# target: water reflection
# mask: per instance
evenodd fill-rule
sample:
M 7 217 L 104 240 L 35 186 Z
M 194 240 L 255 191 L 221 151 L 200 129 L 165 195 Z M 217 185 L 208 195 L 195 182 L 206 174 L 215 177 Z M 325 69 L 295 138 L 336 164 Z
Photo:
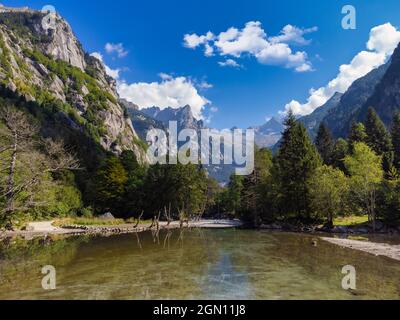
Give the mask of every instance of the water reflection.
M 400 262 L 338 247 L 315 239 L 309 236 L 294 234 L 260 232 L 249 230 L 185 230 L 159 231 L 107 237 L 82 237 L 26 241 L 15 240 L 0 244 L 0 299 L 215 299 L 349 299 L 378 298 L 398 299 L 400 295 Z M 355 265 L 358 277 L 358 290 L 352 293 L 341 289 L 342 267 L 348 264 Z M 57 290 L 45 292 L 41 287 L 41 269 L 42 265 L 55 265 L 57 272 Z

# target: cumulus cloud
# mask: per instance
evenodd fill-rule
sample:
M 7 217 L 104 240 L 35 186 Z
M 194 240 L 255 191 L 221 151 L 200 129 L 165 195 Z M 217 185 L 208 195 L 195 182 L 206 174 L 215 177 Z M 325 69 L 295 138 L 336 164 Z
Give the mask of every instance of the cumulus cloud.
M 308 40 L 304 38 L 305 33 L 306 34 L 311 33 L 318 31 L 318 27 L 315 27 L 304 29 L 293 26 L 289 24 L 283 28 L 279 36 L 271 37 L 270 36 L 269 41 L 273 43 L 284 43 L 300 45 L 308 45 L 310 44 L 312 40 Z
M 368 42 L 366 46 L 368 50 L 361 51 L 355 56 L 349 64 L 345 64 L 340 66 L 338 75 L 325 86 L 318 89 L 311 89 L 309 98 L 306 103 L 300 103 L 299 101 L 293 100 L 285 106 L 285 110 L 282 114 L 286 113 L 290 109 L 297 115 L 302 116 L 310 114 L 317 108 L 324 104 L 337 92 L 344 93 L 351 85 L 354 81 L 364 76 L 374 69 L 386 63 L 400 41 L 400 33 L 391 23 L 387 23 L 375 27 L 371 29 Z
M 189 34 L 184 35 L 184 46 L 193 49 L 204 46 L 205 56 L 213 56 L 217 51 L 220 56 L 224 56 L 238 58 L 249 55 L 254 57 L 262 64 L 283 66 L 287 68 L 295 69 L 298 72 L 312 71 L 312 66 L 308 59 L 307 53 L 303 51 L 293 51 L 289 44 L 302 45 L 307 45 L 311 41 L 305 39 L 304 35 L 319 30 L 315 27 L 307 29 L 303 29 L 290 25 L 285 26 L 278 36 L 268 38 L 266 33 L 259 21 L 251 21 L 246 23 L 243 29 L 232 27 L 216 36 L 213 32 L 209 32 L 205 35 Z M 225 62 L 219 63 L 222 66 L 234 66 L 235 60 L 228 58 Z
M 105 51 L 109 54 L 111 54 L 116 53 L 119 58 L 123 58 L 127 56 L 128 55 L 128 51 L 126 50 L 125 49 L 122 43 L 115 44 L 113 43 L 107 43 L 105 46 Z
M 165 74 L 160 74 L 161 80 L 160 82 L 147 83 L 143 82 L 129 84 L 124 81 L 118 82 L 118 92 L 121 97 L 136 104 L 141 108 L 147 108 L 156 106 L 162 109 L 170 107 L 175 108 L 179 108 L 190 104 L 194 116 L 198 119 L 204 119 L 202 113 L 206 105 L 209 105 L 211 102 L 203 96 L 200 95 L 194 83 L 190 78 L 184 77 L 175 77 Z
M 106 72 L 106 74 L 115 79 L 118 80 L 120 76 L 121 69 L 112 69 L 104 63 L 103 55 L 98 52 L 95 52 L 91 54 L 90 55 L 96 58 L 104 65 Z
M 227 67 L 239 68 L 243 67 L 234 60 L 232 59 L 226 59 L 225 61 L 219 62 L 217 63 L 222 67 Z

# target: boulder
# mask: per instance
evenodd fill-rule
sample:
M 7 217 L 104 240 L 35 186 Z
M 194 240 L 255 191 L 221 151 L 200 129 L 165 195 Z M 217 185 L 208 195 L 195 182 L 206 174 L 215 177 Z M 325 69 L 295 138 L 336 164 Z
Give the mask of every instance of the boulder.
M 113 213 L 108 212 L 98 217 L 99 219 L 104 220 L 113 220 L 116 218 L 111 214 Z

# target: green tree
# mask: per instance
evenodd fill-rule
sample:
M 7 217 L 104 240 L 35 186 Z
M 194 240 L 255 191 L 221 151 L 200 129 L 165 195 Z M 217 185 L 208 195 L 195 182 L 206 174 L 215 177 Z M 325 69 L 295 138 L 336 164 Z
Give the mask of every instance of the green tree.
M 332 168 L 332 167 L 324 165 L 316 169 L 315 174 L 309 179 L 309 187 L 311 198 L 311 206 L 318 216 L 326 216 L 327 220 L 327 227 L 332 228 L 333 226 L 333 221 L 334 217 L 345 210 L 349 188 L 347 180 L 348 179 L 341 170 Z
M 376 207 L 377 191 L 383 179 L 382 157 L 377 155 L 364 143 L 355 143 L 354 146 L 353 154 L 346 157 L 344 161 L 346 167 L 351 177 L 350 182 L 351 190 L 351 194 L 355 202 L 359 204 L 364 211 L 368 213 L 369 219 L 372 222 L 375 230 L 376 212 Z
M 349 145 L 347 141 L 341 138 L 339 138 L 336 142 L 333 150 L 332 157 L 332 163 L 333 167 L 337 168 L 343 171 L 344 172 L 346 172 L 346 169 L 344 163 L 345 156 L 349 154 Z
M 255 165 L 253 173 L 243 178 L 243 190 L 241 198 L 241 204 L 242 218 L 249 220 L 256 226 L 260 224 L 265 215 L 269 213 L 269 202 L 270 198 L 269 193 L 270 189 L 268 188 L 271 178 L 272 158 L 272 152 L 267 149 L 263 149 L 255 151 Z
M 384 181 L 380 190 L 377 202 L 377 210 L 384 219 L 387 222 L 391 224 L 398 224 L 400 221 L 400 182 L 399 178 L 394 180 L 384 180 Z
M 365 126 L 367 137 L 366 144 L 378 155 L 383 155 L 383 167 L 386 173 L 388 172 L 392 166 L 393 160 L 392 143 L 391 138 L 385 126 L 375 111 L 371 106 L 368 110 Z
M 350 132 L 348 138 L 348 142 L 351 149 L 352 149 L 353 144 L 359 142 L 363 142 L 365 143 L 367 139 L 367 136 L 364 124 L 360 123 L 356 123 L 354 122 L 351 127 Z
M 95 188 L 95 205 L 97 210 L 102 212 L 109 211 L 116 216 L 121 216 L 121 210 L 123 210 L 122 204 L 124 197 L 128 180 L 128 176 L 126 171 L 119 158 L 114 155 L 110 155 L 105 159 L 96 172 L 94 180 Z
M 285 124 L 286 128 L 283 134 L 281 145 L 276 158 L 276 170 L 274 170 L 279 192 L 278 199 L 280 209 L 289 214 L 295 214 L 299 216 L 309 216 L 310 211 L 309 194 L 307 184 L 308 179 L 312 176 L 316 168 L 321 165 L 321 159 L 314 145 L 311 141 L 304 126 L 297 122 L 292 112 L 289 112 Z
M 139 164 L 135 155 L 133 151 L 124 151 L 121 155 L 121 162 L 127 174 L 128 180 L 127 180 L 124 198 L 124 214 L 128 217 L 134 217 L 138 218 L 144 209 L 145 205 L 145 193 L 144 187 L 147 171 L 146 167 Z
M 325 164 L 330 165 L 332 162 L 333 151 L 334 149 L 335 143 L 331 133 L 327 126 L 323 123 L 321 123 L 319 127 L 318 133 L 315 142 L 316 147 L 320 154 L 322 159 Z
M 394 155 L 394 165 L 399 172 L 400 170 L 400 113 L 396 113 L 393 120 L 393 123 L 391 131 L 392 140 Z
M 232 174 L 226 191 L 224 195 L 223 204 L 225 210 L 234 216 L 237 216 L 241 209 L 242 200 L 243 186 L 243 176 L 239 176 L 234 174 Z
M 205 170 L 200 166 L 192 164 L 183 165 L 179 163 L 176 165 L 163 165 L 157 164 L 150 167 L 147 174 L 145 186 L 146 194 L 146 213 L 153 217 L 164 212 L 166 208 L 171 208 L 172 214 L 176 217 L 183 218 L 187 218 L 204 213 L 204 202 L 211 199 L 207 199 L 208 181 Z

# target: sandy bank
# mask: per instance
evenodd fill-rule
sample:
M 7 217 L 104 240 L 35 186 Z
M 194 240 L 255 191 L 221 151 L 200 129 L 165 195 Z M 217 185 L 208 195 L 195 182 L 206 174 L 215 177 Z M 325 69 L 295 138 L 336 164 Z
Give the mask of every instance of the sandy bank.
M 29 238 L 46 236 L 51 235 L 72 235 L 95 234 L 121 234 L 141 232 L 157 229 L 154 226 L 152 229 L 150 224 L 142 224 L 135 228 L 134 224 L 130 224 L 95 226 L 83 226 L 77 225 L 61 227 L 57 227 L 53 226 L 53 221 L 45 221 L 43 222 L 33 222 L 28 225 L 28 230 L 24 231 L 7 231 L 0 234 L 0 239 L 2 238 L 23 237 L 29 239 Z M 190 222 L 188 226 L 185 222 L 183 227 L 186 228 L 222 229 L 229 228 L 234 228 L 242 226 L 242 223 L 238 220 L 201 220 Z M 172 229 L 177 229 L 181 227 L 179 221 L 174 221 L 169 224 L 166 222 L 160 222 L 159 230 Z
M 349 248 L 353 249 L 358 250 L 372 254 L 376 256 L 383 256 L 391 258 L 400 261 L 400 245 L 392 245 L 381 243 L 370 242 L 345 239 L 333 238 L 328 238 L 322 237 L 321 239 L 330 243 L 338 245 L 345 248 Z

